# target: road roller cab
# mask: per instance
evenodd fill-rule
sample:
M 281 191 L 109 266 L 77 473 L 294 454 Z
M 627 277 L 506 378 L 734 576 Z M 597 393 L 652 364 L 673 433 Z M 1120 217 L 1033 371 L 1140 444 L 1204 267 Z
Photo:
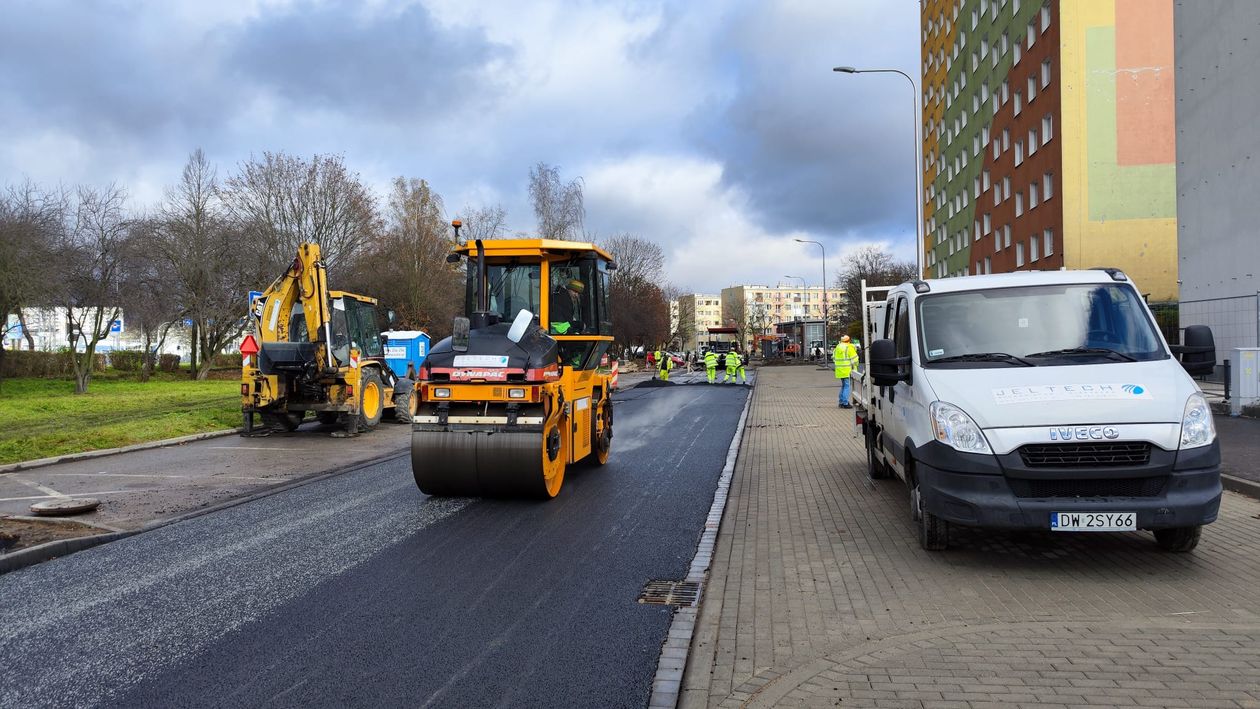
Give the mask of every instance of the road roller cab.
M 419 372 L 419 402 L 412 428 L 412 469 L 418 487 L 429 495 L 554 497 L 559 492 L 568 465 L 588 460 L 601 465 L 608 461 L 612 436 L 612 409 L 608 373 L 598 368 L 613 339 L 609 306 L 609 274 L 615 267 L 610 256 L 592 243 L 517 239 L 481 241 L 459 247 L 451 259 L 467 259 L 466 317 L 456 318 L 453 335 L 434 345 Z

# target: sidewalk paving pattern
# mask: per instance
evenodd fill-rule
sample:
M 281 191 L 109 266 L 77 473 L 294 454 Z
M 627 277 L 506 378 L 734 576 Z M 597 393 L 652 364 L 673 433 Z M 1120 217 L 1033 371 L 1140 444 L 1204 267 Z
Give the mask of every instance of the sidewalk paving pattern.
M 1186 555 L 1159 552 L 1149 533 L 1082 535 L 960 533 L 948 552 L 921 551 L 910 522 L 906 489 L 898 480 L 868 481 L 861 438 L 852 432 L 852 413 L 835 408 L 835 385 L 828 372 L 798 367 L 761 369 L 683 683 L 681 707 L 792 706 L 1063 707 L 1067 706 L 1260 707 L 1260 501 L 1226 492 L 1219 521 L 1206 528 L 1199 549 Z

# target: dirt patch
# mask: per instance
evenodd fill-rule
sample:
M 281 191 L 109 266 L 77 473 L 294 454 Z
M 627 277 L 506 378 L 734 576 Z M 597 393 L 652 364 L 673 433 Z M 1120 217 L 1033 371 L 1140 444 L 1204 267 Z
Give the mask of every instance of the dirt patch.
M 47 542 L 84 537 L 105 533 L 105 529 L 68 521 L 41 521 L 0 517 L 0 554 L 6 553 L 39 545 Z

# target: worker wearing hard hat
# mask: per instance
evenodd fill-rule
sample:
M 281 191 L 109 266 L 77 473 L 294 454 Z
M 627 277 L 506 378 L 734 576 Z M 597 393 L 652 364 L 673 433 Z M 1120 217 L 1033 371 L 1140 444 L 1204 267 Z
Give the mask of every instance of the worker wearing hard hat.
M 550 311 L 549 316 L 551 333 L 560 335 L 571 334 L 576 334 L 582 331 L 581 304 L 580 298 L 585 288 L 584 282 L 577 279 L 570 279 L 552 293 L 550 301 Z
M 710 385 L 716 383 L 716 371 L 718 362 L 716 353 L 711 350 L 705 351 L 704 360 L 707 378 L 707 381 Z
M 736 376 L 738 364 L 740 360 L 737 350 L 731 350 L 726 353 L 725 358 L 725 372 L 723 378 L 723 383 L 729 381 L 733 383 L 736 381 Z
M 851 386 L 850 377 L 858 361 L 857 349 L 852 345 L 850 335 L 844 335 L 836 346 L 833 352 L 834 373 L 836 378 L 841 380 L 841 388 L 839 396 L 839 408 L 851 408 L 850 402 Z

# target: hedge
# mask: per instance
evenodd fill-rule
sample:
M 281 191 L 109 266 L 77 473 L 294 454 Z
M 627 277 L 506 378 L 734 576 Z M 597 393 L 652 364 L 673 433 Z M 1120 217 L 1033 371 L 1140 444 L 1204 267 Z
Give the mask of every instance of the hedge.
M 112 368 L 118 371 L 125 372 L 135 372 L 140 370 L 143 364 L 145 355 L 142 351 L 126 350 L 117 350 L 109 353 L 109 363 Z
M 240 369 L 242 366 L 242 355 L 238 353 L 234 354 L 218 354 L 213 357 L 211 361 L 211 367 L 215 369 L 226 369 L 231 368 Z
M 31 377 L 53 377 L 72 376 L 74 372 L 71 355 L 68 351 L 52 352 L 21 350 L 7 350 L 4 355 L 0 375 L 6 378 Z M 104 372 L 106 364 L 106 355 L 98 353 L 94 355 L 93 372 Z
M 171 354 L 163 354 L 159 356 L 158 367 L 160 371 L 168 373 L 173 373 L 179 370 L 181 359 L 179 355 Z

